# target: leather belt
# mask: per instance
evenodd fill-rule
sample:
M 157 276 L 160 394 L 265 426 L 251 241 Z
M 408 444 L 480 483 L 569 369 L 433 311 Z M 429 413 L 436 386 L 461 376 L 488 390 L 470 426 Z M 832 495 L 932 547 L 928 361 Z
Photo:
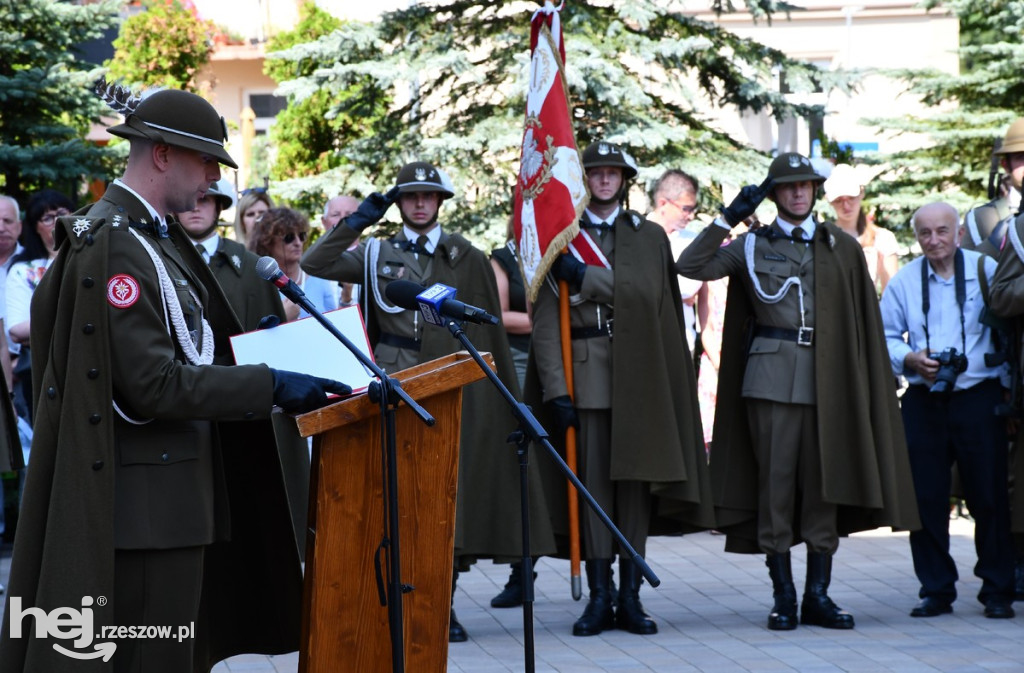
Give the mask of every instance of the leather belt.
M 813 341 L 813 328 L 802 328 L 796 329 L 762 325 L 757 325 L 754 330 L 754 336 L 795 342 L 799 345 L 806 346 L 812 345 Z
M 379 338 L 378 342 L 398 348 L 419 352 L 421 349 L 421 340 L 410 338 L 386 332 L 381 332 Z
M 571 328 L 570 333 L 571 339 L 585 339 L 606 336 L 612 339 L 613 332 L 612 325 L 614 319 L 610 319 L 600 326 L 580 327 L 575 327 Z

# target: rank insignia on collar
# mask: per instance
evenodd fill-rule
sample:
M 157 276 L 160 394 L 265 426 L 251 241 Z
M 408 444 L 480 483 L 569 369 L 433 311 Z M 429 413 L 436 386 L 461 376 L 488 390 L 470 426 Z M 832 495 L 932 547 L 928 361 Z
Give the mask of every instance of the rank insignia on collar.
M 635 213 L 631 215 L 632 222 L 635 229 L 637 228 L 641 225 L 641 221 L 640 217 L 636 214 Z
M 80 237 L 84 233 L 88 231 L 91 227 L 91 223 L 88 219 L 80 218 L 73 223 L 72 229 L 76 236 Z
M 449 257 L 452 261 L 453 260 L 458 256 L 459 251 L 458 246 L 452 246 L 449 253 Z
M 241 269 L 241 261 L 238 255 L 234 253 L 231 257 L 231 261 L 233 265 L 234 265 L 236 269 Z

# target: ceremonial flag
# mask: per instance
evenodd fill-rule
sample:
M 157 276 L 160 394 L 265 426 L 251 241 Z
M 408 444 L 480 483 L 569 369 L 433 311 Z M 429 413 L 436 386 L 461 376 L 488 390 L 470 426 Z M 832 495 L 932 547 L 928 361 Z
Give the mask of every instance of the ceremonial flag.
M 530 301 L 535 300 L 544 277 L 555 258 L 579 232 L 578 221 L 588 197 L 580 154 L 576 146 L 569 107 L 564 68 L 565 53 L 558 13 L 565 2 L 557 8 L 548 0 L 531 18 L 531 58 L 520 169 L 515 192 L 514 224 L 524 281 Z

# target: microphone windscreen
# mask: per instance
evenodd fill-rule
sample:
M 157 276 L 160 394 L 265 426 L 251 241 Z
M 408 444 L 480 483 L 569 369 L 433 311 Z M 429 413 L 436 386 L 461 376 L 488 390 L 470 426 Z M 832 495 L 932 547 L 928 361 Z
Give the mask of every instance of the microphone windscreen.
M 261 256 L 258 260 L 255 266 L 255 270 L 260 277 L 265 280 L 270 281 L 274 280 L 274 276 L 280 271 L 279 265 L 273 257 L 267 256 Z
M 396 280 L 389 283 L 385 288 L 385 297 L 395 305 L 408 310 L 419 310 L 419 304 L 416 297 L 426 289 L 420 284 L 406 280 Z

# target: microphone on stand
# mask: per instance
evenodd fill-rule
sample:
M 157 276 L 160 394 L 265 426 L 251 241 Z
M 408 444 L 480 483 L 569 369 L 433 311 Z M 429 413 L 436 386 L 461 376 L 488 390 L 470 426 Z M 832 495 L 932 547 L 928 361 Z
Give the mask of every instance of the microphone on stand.
M 269 256 L 262 256 L 257 261 L 255 268 L 257 274 L 263 279 L 271 282 L 290 300 L 306 309 L 310 313 L 314 313 L 310 309 L 311 304 L 302 289 L 281 270 L 276 260 Z
M 454 299 L 456 289 L 439 283 L 427 288 L 415 282 L 404 280 L 397 280 L 389 283 L 385 289 L 385 295 L 393 304 L 408 310 L 418 310 L 429 324 L 446 327 L 447 319 L 483 324 L 499 325 L 499 319 L 480 308 L 463 303 Z

